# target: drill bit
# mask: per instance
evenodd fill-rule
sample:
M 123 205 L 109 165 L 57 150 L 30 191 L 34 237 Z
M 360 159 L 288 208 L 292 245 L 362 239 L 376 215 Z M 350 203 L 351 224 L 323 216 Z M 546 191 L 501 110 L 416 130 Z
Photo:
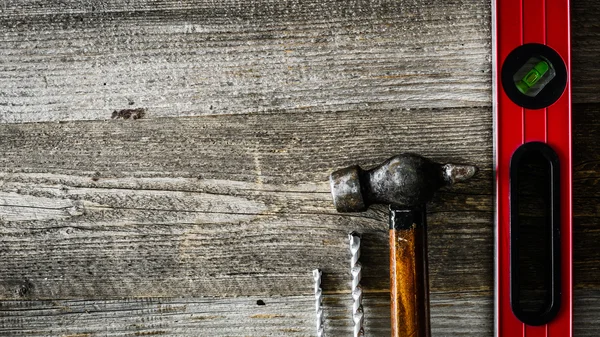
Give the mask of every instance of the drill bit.
M 315 300 L 316 318 L 317 337 L 325 337 L 324 328 L 324 320 L 322 300 L 323 300 L 321 284 L 322 271 L 319 269 L 315 269 L 313 272 Z
M 353 317 L 354 326 L 353 337 L 359 337 L 364 336 L 364 329 L 363 325 L 364 319 L 364 315 L 362 303 L 362 288 L 360 287 L 360 283 L 362 267 L 359 261 L 360 255 L 360 234 L 353 232 L 349 234 L 351 258 L 352 293 L 353 303 L 352 317 Z

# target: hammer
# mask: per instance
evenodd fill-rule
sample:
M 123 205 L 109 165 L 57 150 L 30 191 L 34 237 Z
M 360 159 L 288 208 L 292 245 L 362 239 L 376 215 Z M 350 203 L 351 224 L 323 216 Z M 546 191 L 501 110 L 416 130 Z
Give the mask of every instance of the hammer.
M 392 337 L 430 337 L 426 220 L 425 205 L 439 188 L 470 179 L 476 172 L 478 168 L 468 165 L 446 164 L 436 163 L 419 155 L 407 153 L 392 157 L 380 165 L 370 170 L 364 170 L 356 165 L 333 172 L 330 177 L 331 190 L 335 207 L 340 212 L 363 212 L 372 204 L 389 204 L 390 282 Z

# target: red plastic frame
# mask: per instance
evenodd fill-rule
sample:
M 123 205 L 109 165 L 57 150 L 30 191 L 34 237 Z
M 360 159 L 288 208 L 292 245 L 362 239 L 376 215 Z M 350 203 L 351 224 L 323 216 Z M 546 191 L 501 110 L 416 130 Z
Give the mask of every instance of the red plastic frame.
M 496 190 L 496 234 L 495 337 L 572 337 L 572 210 L 571 133 L 570 43 L 569 0 L 496 0 L 493 4 L 494 91 Z M 511 156 L 520 145 L 531 141 L 539 141 L 547 143 L 557 152 L 560 161 L 561 215 L 561 308 L 556 318 L 546 325 L 538 326 L 529 326 L 518 320 L 513 313 L 510 304 L 510 247 L 509 170 Z M 561 97 L 549 107 L 536 110 L 525 109 L 512 102 L 503 90 L 500 78 L 503 63 L 509 53 L 519 46 L 528 43 L 544 44 L 554 49 L 561 57 L 567 66 L 567 81 L 566 88 Z

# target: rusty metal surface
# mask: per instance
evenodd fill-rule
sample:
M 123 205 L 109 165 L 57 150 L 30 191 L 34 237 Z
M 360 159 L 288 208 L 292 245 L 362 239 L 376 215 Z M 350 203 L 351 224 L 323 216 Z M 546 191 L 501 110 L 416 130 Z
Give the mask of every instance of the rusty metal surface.
M 358 212 L 366 210 L 368 206 L 363 199 L 363 192 L 361 188 L 362 184 L 364 172 L 358 165 L 349 167 L 333 172 L 330 176 L 331 191 L 336 209 L 340 212 Z
M 332 173 L 330 177 L 331 190 L 336 209 L 340 212 L 358 212 L 366 210 L 370 204 L 386 204 L 402 207 L 413 207 L 427 203 L 439 188 L 469 179 L 477 172 L 476 167 L 470 165 L 448 164 L 443 165 L 416 154 L 407 153 L 392 157 L 380 165 L 369 170 L 364 170 L 357 166 L 353 166 L 341 169 Z

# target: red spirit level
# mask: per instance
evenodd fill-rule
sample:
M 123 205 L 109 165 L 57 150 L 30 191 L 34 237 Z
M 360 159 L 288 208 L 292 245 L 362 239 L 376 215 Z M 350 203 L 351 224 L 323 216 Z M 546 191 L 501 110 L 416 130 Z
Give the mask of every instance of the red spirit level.
M 496 188 L 495 337 L 572 337 L 572 235 L 570 47 L 569 0 L 496 0 L 493 4 L 493 24 L 495 144 Z

